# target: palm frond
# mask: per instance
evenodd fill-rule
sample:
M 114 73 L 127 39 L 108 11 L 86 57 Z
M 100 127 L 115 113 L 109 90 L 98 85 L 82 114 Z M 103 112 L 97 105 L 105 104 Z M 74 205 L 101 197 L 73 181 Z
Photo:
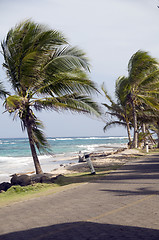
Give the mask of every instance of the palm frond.
M 116 81 L 115 91 L 115 95 L 119 104 L 122 104 L 120 105 L 125 106 L 128 99 L 127 98 L 128 94 L 130 90 L 129 82 L 127 77 L 123 76 L 120 76 Z
M 138 98 L 142 100 L 145 104 L 154 109 L 159 110 L 159 104 L 154 97 L 148 96 L 146 96 L 138 95 Z
M 50 55 L 42 69 L 44 72 L 44 70 L 48 73 L 52 72 L 56 73 L 57 72 L 64 72 L 71 71 L 75 69 L 84 69 L 87 71 L 89 71 L 89 65 L 88 60 L 85 55 L 85 53 L 81 50 L 75 47 L 70 47 L 69 45 L 67 46 L 61 47 L 54 49 L 52 56 L 51 57 Z
M 51 30 L 42 25 L 27 20 L 27 21 L 21 23 L 14 28 L 9 31 L 6 38 L 2 43 L 3 57 L 4 55 L 5 62 L 3 65 L 7 72 L 8 77 L 12 85 L 14 90 L 18 90 L 22 85 L 22 79 L 26 81 L 28 86 L 30 79 L 35 78 L 37 81 L 37 74 L 40 70 L 40 64 L 42 60 L 47 53 L 51 51 L 58 46 L 67 42 L 60 32 Z M 30 72 L 32 73 L 30 77 Z
M 49 145 L 45 135 L 44 134 L 42 130 L 43 129 L 43 125 L 41 121 L 36 118 L 34 122 L 34 124 L 32 128 L 32 132 L 33 140 L 36 146 L 40 153 L 49 153 L 50 155 L 51 151 L 50 145 Z
M 143 79 L 139 84 L 139 87 L 143 87 L 144 90 L 146 88 L 151 89 L 152 87 L 154 88 L 158 88 L 159 80 L 159 69 L 156 70 L 149 74 L 144 78 Z
M 40 87 L 37 88 L 37 91 L 42 94 L 49 94 L 52 96 L 61 96 L 64 94 L 70 94 L 74 92 L 77 92 L 81 94 L 88 94 L 90 95 L 94 93 L 98 93 L 99 92 L 97 88 L 94 83 L 90 80 L 88 78 L 87 74 L 79 69 L 76 69 L 76 70 L 65 73 L 60 73 L 50 76 L 42 83 Z
M 104 85 L 104 82 L 101 87 L 102 90 L 106 98 L 107 99 L 108 99 L 111 104 L 114 105 L 115 104 L 111 97 L 108 93 Z M 104 105 L 104 104 L 103 103 L 103 105 Z
M 130 82 L 131 85 L 136 84 L 138 83 L 136 82 L 141 82 L 146 73 L 147 74 L 149 75 L 151 72 L 152 71 L 156 70 L 157 68 L 158 63 L 156 59 L 151 57 L 148 53 L 148 52 L 143 51 L 139 50 L 132 56 L 128 64 L 128 69 L 129 77 L 131 81 Z
M 5 88 L 6 87 L 4 87 L 2 82 L 0 82 L 0 98 L 5 98 L 7 95 L 11 95 L 10 94 Z
M 110 121 L 109 123 L 108 121 L 103 129 L 105 131 L 114 126 L 122 126 L 127 127 L 126 123 L 125 122 L 115 121 Z
M 37 110 L 44 109 L 60 111 L 66 110 L 68 111 L 82 113 L 92 114 L 98 116 L 102 115 L 101 114 L 101 110 L 99 106 L 96 102 L 92 101 L 92 99 L 87 96 L 76 94 L 73 94 L 69 95 L 65 95 L 61 97 L 48 98 L 42 99 L 38 99 L 34 102 L 34 106 L 36 109 Z
M 12 95 L 8 97 L 7 97 L 4 103 L 5 107 L 9 112 L 13 112 L 17 110 L 18 109 L 20 109 L 23 99 L 22 97 L 16 95 Z

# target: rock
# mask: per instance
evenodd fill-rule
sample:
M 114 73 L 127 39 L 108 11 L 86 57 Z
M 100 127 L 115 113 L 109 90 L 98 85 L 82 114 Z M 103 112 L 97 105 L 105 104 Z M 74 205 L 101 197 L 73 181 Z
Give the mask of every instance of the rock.
M 31 179 L 32 183 L 40 183 L 40 180 L 43 174 L 33 174 L 35 175 L 31 175 Z
M 35 174 L 31 176 L 31 181 L 34 183 L 52 183 L 52 179 L 53 175 L 48 173 L 43 173 L 41 174 Z
M 17 174 L 14 174 L 10 176 L 12 177 L 10 181 L 11 181 L 11 185 L 17 185 L 17 176 L 18 178 Z
M 52 183 L 51 178 L 52 177 L 46 176 L 45 175 L 41 177 L 40 180 L 41 183 Z
M 56 177 L 51 181 L 55 183 L 59 183 L 63 182 L 66 177 L 64 175 L 60 174 L 56 176 Z
M 31 177 L 27 175 L 23 175 L 17 176 L 19 175 L 16 174 L 12 175 L 11 182 L 12 185 L 15 185 L 26 186 L 31 184 Z
M 8 182 L 4 182 L 0 184 L 0 192 L 7 191 L 12 185 Z

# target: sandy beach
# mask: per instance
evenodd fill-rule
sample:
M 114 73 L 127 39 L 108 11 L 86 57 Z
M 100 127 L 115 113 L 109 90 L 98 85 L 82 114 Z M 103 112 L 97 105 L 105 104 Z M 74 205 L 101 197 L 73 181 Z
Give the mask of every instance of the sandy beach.
M 134 159 L 134 157 L 138 157 L 144 155 L 138 151 L 140 150 L 134 149 L 120 148 L 117 150 L 112 152 L 100 153 L 94 153 L 90 155 L 91 160 L 96 171 L 97 170 L 103 168 L 105 168 L 109 170 L 114 169 L 114 167 L 117 167 L 124 164 L 132 159 Z M 80 163 L 72 163 L 61 166 L 59 168 L 52 171 L 50 172 L 54 175 L 65 174 L 69 174 L 83 172 L 89 172 L 90 170 L 89 166 L 88 166 L 87 162 L 82 162 Z
M 91 153 L 90 156 L 95 171 L 105 170 L 107 171 L 116 169 L 127 162 L 128 161 L 132 161 L 130 160 L 135 158 L 133 157 L 138 157 L 142 155 L 139 151 L 135 149 L 120 148 L 116 149 L 112 150 L 114 151 L 108 151 L 95 153 Z M 50 157 L 50 160 L 46 162 L 45 163 L 45 159 L 41 159 L 41 163 L 42 167 L 44 173 L 49 173 L 53 176 L 57 176 L 61 174 L 63 175 L 75 173 L 86 172 L 91 172 L 87 162 L 83 162 L 79 163 L 78 160 L 79 160 L 79 156 L 77 155 L 69 158 L 61 159 L 61 164 L 56 162 L 56 164 L 52 165 L 53 160 Z M 33 175 L 35 174 L 33 163 L 29 164 L 30 168 L 23 169 L 23 171 L 16 171 L 12 174 L 22 175 L 24 174 Z M 0 182 L 6 181 L 10 181 L 12 175 L 8 176 L 10 175 L 4 177 L 2 176 L 1 175 Z

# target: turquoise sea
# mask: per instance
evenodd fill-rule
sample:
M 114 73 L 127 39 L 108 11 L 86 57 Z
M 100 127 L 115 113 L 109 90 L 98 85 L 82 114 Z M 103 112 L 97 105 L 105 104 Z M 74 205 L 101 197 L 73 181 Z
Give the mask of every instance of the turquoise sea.
M 43 155 L 39 157 L 43 170 L 44 171 L 50 171 L 60 166 L 60 164 L 67 164 L 71 162 L 78 162 L 78 155 L 81 150 L 82 153 L 103 152 L 111 151 L 114 149 L 127 145 L 128 140 L 127 137 L 98 137 L 94 136 L 94 137 L 60 137 L 53 138 L 55 137 L 49 137 L 48 140 L 52 150 L 52 155 L 50 156 Z M 31 171 L 34 171 L 34 167 L 29 146 L 28 138 L 1 138 L 0 141 L 0 182 L 8 180 L 10 175 L 15 173 Z

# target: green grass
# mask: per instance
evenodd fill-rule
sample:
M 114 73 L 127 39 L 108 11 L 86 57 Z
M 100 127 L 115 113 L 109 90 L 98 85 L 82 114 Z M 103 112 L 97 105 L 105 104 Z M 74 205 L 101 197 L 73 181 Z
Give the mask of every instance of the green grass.
M 29 199 L 47 195 L 58 192 L 63 191 L 63 189 L 67 189 L 80 184 L 88 182 L 97 180 L 110 173 L 110 172 L 119 168 L 123 165 L 121 164 L 117 164 L 106 167 L 99 167 L 95 168 L 96 172 L 96 174 L 91 176 L 90 172 L 85 172 L 77 173 L 66 175 L 61 175 L 55 182 L 55 183 L 50 184 L 42 183 L 38 183 L 36 184 L 23 187 L 19 186 L 13 186 L 5 192 L 1 193 L 0 194 L 0 207 L 2 207 L 6 205 L 9 205 L 16 202 L 27 200 Z M 159 149 L 150 149 L 149 154 L 153 153 L 151 154 L 159 153 Z M 133 156 L 130 157 L 132 158 L 138 158 L 141 156 L 139 155 Z M 145 150 L 140 150 L 142 154 L 142 151 L 146 156 Z
M 90 172 L 84 172 L 71 174 L 59 177 L 57 181 L 55 183 L 61 186 L 67 185 L 73 183 L 80 183 L 89 182 L 95 180 L 97 180 L 113 171 L 114 170 L 116 170 L 123 165 L 119 164 L 116 164 L 116 165 L 105 167 L 96 168 L 96 174 L 94 175 L 90 174 Z
M 149 152 L 147 154 L 145 149 L 141 149 L 140 152 L 146 154 L 144 155 L 152 154 L 159 153 L 159 148 L 152 148 L 154 149 L 149 149 Z
M 22 187 L 18 185 L 17 186 L 13 186 L 5 192 L 1 193 L 0 194 L 0 207 L 2 207 L 6 205 L 9 205 L 16 202 L 27 200 L 38 197 L 43 196 L 44 196 L 57 192 L 61 191 L 64 189 L 73 187 L 73 186 L 99 179 L 112 171 L 105 168 L 99 168 L 96 173 L 95 175 L 90 174 L 90 172 L 86 172 L 70 174 L 65 176 L 61 175 L 55 182 L 50 184 L 44 183 L 37 183 L 35 184 Z M 113 169 L 115 169 L 119 168 L 119 166 L 114 164 Z
M 30 185 L 22 187 L 18 185 L 17 186 L 13 186 L 6 191 L 7 192 L 0 193 L 0 206 L 11 204 L 11 203 L 23 200 L 24 199 L 29 199 L 35 197 L 39 195 L 39 196 L 46 191 L 47 191 L 54 188 L 55 189 L 57 185 L 55 184 L 44 184 L 36 183 L 38 184 Z

